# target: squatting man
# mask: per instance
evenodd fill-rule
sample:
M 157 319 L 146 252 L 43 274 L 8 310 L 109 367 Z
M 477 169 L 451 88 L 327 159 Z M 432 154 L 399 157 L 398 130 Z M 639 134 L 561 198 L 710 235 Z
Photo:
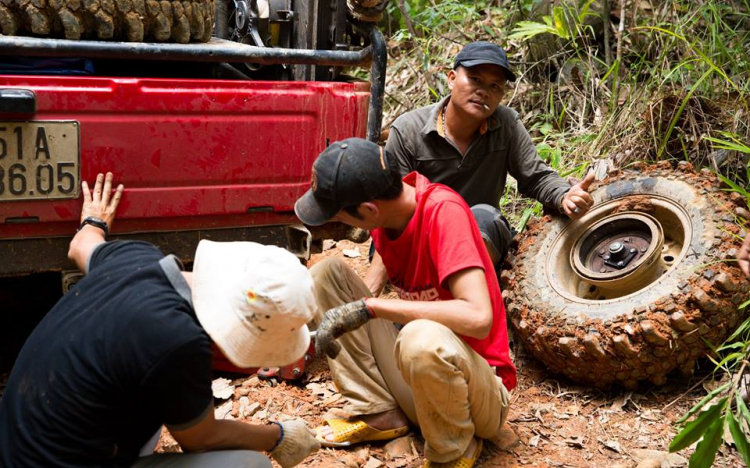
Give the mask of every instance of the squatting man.
M 406 433 L 410 423 L 419 426 L 424 437 L 427 465 L 472 467 L 482 451 L 482 440 L 497 436 L 508 414 L 509 392 L 516 384 L 516 371 L 509 356 L 505 311 L 492 263 L 471 211 L 460 195 L 442 184 L 433 184 L 415 171 L 402 179 L 394 155 L 371 142 L 352 137 L 332 144 L 318 156 L 313 166 L 312 187 L 295 205 L 296 214 L 305 224 L 320 225 L 332 219 L 370 231 L 389 278 L 403 299 L 378 298 L 381 290 L 370 290 L 351 268 L 336 258 L 317 263 L 311 270 L 319 311 L 327 310 L 318 327 L 315 343 L 317 352 L 327 354 L 334 381 L 348 401 L 346 409 L 352 418 L 329 420 L 316 430 L 322 445 L 335 446 L 395 438 Z
M 452 69 L 448 71 L 447 80 L 450 94 L 438 102 L 406 113 L 397 118 L 390 129 L 385 149 L 395 157 L 402 176 L 416 170 L 432 182 L 445 184 L 459 193 L 471 208 L 496 269 L 500 269 L 515 233 L 500 211 L 499 204 L 505 192 L 507 175 L 514 176 L 520 193 L 537 200 L 550 209 L 574 219 L 582 217 L 594 203 L 587 190 L 595 178 L 591 172 L 582 181 L 572 186 L 540 159 L 530 136 L 515 110 L 500 104 L 505 94 L 507 82 L 515 81 L 516 77 L 510 68 L 505 50 L 495 44 L 478 40 L 467 45 L 457 54 Z M 373 258 L 373 269 L 380 269 L 379 259 Z
M 301 357 L 308 348 L 310 338 L 306 323 L 312 319 L 316 308 L 311 276 L 294 255 L 280 248 L 245 242 L 224 243 L 201 241 L 196 252 L 193 274 L 184 272 L 174 256 L 165 256 L 152 244 L 134 241 L 105 241 L 124 190 L 120 184 L 112 194 L 112 173 L 99 174 L 92 193 L 84 180 L 81 225 L 71 242 L 69 256 L 86 276 L 52 308 L 26 341 L 12 371 L 0 405 L 0 466 L 15 467 L 40 466 L 233 467 L 271 467 L 271 461 L 260 452 L 265 451 L 283 467 L 294 466 L 320 447 L 313 433 L 301 419 L 261 426 L 214 418 L 212 387 L 212 342 L 238 367 L 285 365 Z M 154 455 L 153 451 L 164 424 L 186 453 Z

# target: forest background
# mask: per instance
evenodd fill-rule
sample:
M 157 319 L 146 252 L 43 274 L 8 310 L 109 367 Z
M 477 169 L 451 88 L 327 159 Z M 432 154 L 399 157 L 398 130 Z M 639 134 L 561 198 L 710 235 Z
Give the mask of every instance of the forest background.
M 388 127 L 401 113 L 436 102 L 448 93 L 446 75 L 462 45 L 481 39 L 503 45 L 519 80 L 509 85 L 503 103 L 517 110 L 533 138 L 539 155 L 564 177 L 580 178 L 592 168 L 600 179 L 613 169 L 626 168 L 638 161 L 689 162 L 697 169 L 708 168 L 721 178 L 726 189 L 736 192 L 750 201 L 750 121 L 750 3 L 746 0 L 705 1 L 671 0 L 664 1 L 634 0 L 495 0 L 481 1 L 391 0 L 381 24 L 389 40 L 389 62 L 386 90 L 383 140 L 387 137 Z M 725 344 L 713 344 L 714 379 L 722 383 L 714 387 L 678 421 L 678 433 L 669 447 L 673 452 L 692 446 L 691 467 L 711 466 L 722 442 L 733 444 L 746 464 L 750 464 L 750 413 L 741 398 L 750 343 L 750 322 L 744 322 Z M 520 232 L 531 218 L 542 214 L 541 204 L 521 196 L 511 180 L 500 206 Z M 738 219 L 743 228 L 746 220 Z

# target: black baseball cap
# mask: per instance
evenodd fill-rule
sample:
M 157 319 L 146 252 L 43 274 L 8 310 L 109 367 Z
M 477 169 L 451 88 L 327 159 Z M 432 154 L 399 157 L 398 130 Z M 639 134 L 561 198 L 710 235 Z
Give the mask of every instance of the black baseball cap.
M 345 206 L 357 205 L 375 199 L 391 186 L 391 171 L 384 149 L 373 142 L 359 138 L 349 138 L 338 142 L 334 142 L 319 155 L 314 163 L 312 171 L 311 188 L 295 204 L 295 213 L 304 224 L 315 226 L 321 225 L 329 221 Z
M 510 69 L 508 62 L 506 53 L 503 48 L 495 44 L 484 41 L 477 41 L 468 44 L 457 54 L 454 65 L 454 69 L 460 66 L 470 68 L 478 65 L 489 64 L 497 65 L 504 69 L 507 81 L 516 81 L 516 76 Z

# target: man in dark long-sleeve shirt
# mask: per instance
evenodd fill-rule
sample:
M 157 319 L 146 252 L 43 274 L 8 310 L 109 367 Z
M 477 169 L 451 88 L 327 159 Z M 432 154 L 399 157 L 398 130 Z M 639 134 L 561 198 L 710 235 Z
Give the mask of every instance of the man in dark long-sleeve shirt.
M 571 186 L 539 158 L 529 135 L 514 110 L 499 104 L 503 96 L 506 81 L 514 81 L 515 77 L 508 67 L 506 54 L 499 46 L 485 42 L 475 42 L 466 46 L 457 56 L 454 68 L 447 77 L 452 93 L 438 103 L 409 112 L 399 117 L 392 125 L 385 149 L 397 157 L 402 175 L 416 170 L 431 181 L 445 184 L 459 192 L 471 207 L 496 267 L 505 255 L 512 238 L 511 230 L 498 207 L 505 189 L 507 174 L 512 175 L 517 181 L 519 190 L 525 195 L 536 199 L 546 206 L 574 218 L 581 217 L 594 202 L 586 191 L 594 176 L 590 175 L 580 184 Z

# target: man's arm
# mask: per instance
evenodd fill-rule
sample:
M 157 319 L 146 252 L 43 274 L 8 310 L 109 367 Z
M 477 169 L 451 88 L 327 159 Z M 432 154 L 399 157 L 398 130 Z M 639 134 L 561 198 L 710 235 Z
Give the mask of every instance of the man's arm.
M 492 327 L 493 313 L 484 271 L 476 266 L 460 270 L 447 277 L 448 287 L 456 299 L 445 301 L 409 301 L 389 299 L 367 298 L 346 304 L 327 311 L 317 330 L 315 345 L 317 354 L 325 354 L 331 358 L 336 358 L 340 350 L 340 345 L 334 340 L 344 334 L 359 328 L 372 318 L 381 318 L 403 324 L 423 318 L 435 321 L 444 325 L 459 334 L 482 340 L 488 335 Z
M 375 317 L 384 319 L 403 324 L 419 319 L 428 319 L 442 324 L 459 334 L 478 339 L 484 339 L 491 330 L 493 318 L 493 311 L 484 270 L 477 267 L 473 267 L 458 271 L 447 278 L 448 286 L 455 299 L 444 301 L 409 301 L 397 299 L 367 298 L 365 303 Z
M 380 255 L 376 250 L 371 265 L 364 278 L 364 282 L 374 297 L 378 297 L 379 296 L 388 280 L 387 271 Z
M 110 230 L 115 218 L 115 212 L 120 200 L 124 188 L 122 184 L 118 185 L 114 195 L 112 195 L 112 185 L 113 175 L 109 171 L 105 176 L 101 173 L 97 175 L 93 193 L 89 189 L 87 182 L 82 181 L 82 190 L 84 199 L 80 221 L 82 222 L 88 217 L 94 217 L 103 220 Z M 81 272 L 86 273 L 86 265 L 89 258 L 97 246 L 105 242 L 105 234 L 103 230 L 93 225 L 85 225 L 76 234 L 71 241 L 68 254 L 68 258 L 73 261 Z
M 399 173 L 403 176 L 417 169 L 413 153 L 409 148 L 399 131 L 395 126 L 391 126 L 388 138 L 386 142 L 385 149 L 389 154 L 393 154 L 397 161 L 399 168 Z
M 216 420 L 212 407 L 203 419 L 189 428 L 182 430 L 168 427 L 171 434 L 184 450 L 188 452 L 196 452 L 229 449 L 239 449 L 259 451 L 270 451 L 279 439 L 281 435 L 279 426 L 275 424 L 269 425 L 259 425 L 249 424 L 234 420 Z
M 222 450 L 246 450 L 270 452 L 271 457 L 283 468 L 287 468 L 297 465 L 309 455 L 319 449 L 320 445 L 316 439 L 314 432 L 309 429 L 304 421 L 298 420 L 285 421 L 279 424 L 263 425 L 249 424 L 234 420 L 216 420 L 214 415 L 213 408 L 210 408 L 205 417 L 192 427 L 185 429 L 168 428 L 175 439 L 186 452 L 196 452 Z
M 525 195 L 537 200 L 547 207 L 559 209 L 561 200 L 570 188 L 570 184 L 560 177 L 555 170 L 548 166 L 539 156 L 528 132 L 520 121 L 516 119 L 513 127 L 510 131 L 510 146 L 508 150 L 509 173 L 517 180 L 519 190 Z

